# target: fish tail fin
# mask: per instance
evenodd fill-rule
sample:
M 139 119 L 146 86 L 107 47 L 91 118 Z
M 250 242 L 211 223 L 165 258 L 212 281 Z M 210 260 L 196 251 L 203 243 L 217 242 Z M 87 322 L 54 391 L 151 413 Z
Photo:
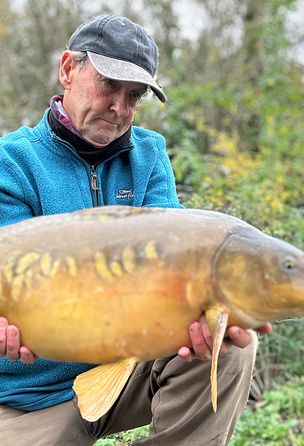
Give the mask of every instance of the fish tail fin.
M 77 376 L 74 382 L 73 387 L 78 399 L 78 404 L 82 417 L 87 420 L 93 422 L 100 418 L 110 409 L 117 399 L 128 379 L 132 373 L 138 361 L 136 358 L 128 358 L 115 363 L 102 365 L 94 368 Z
M 211 372 L 210 376 L 211 386 L 211 400 L 213 409 L 216 414 L 217 408 L 217 379 L 218 359 L 220 351 L 221 346 L 224 338 L 227 326 L 229 314 L 222 308 L 212 308 L 206 312 L 206 318 L 208 325 L 212 332 L 213 336 L 213 345 L 211 363 Z

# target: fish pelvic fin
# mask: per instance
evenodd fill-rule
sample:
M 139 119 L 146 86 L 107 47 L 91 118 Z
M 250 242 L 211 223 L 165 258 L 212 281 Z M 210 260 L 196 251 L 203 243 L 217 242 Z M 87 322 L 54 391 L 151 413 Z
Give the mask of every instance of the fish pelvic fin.
M 114 404 L 127 381 L 131 375 L 138 361 L 136 358 L 128 358 L 115 363 L 101 365 L 94 368 L 77 376 L 74 382 L 73 387 L 78 399 L 78 405 L 82 417 L 88 421 L 92 422 L 97 420 L 105 414 Z
M 210 330 L 213 336 L 213 345 L 211 363 L 211 371 L 210 375 L 211 387 L 211 400 L 213 409 L 216 414 L 217 408 L 217 376 L 218 362 L 219 354 L 221 347 L 225 334 L 228 322 L 229 314 L 220 306 L 216 306 L 206 311 L 205 316 Z

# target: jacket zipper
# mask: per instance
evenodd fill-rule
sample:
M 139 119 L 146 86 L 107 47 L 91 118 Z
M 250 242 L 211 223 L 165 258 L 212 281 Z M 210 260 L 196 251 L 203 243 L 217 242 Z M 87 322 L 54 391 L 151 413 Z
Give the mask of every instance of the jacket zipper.
M 79 156 L 73 147 L 69 142 L 63 140 L 54 133 L 53 132 L 52 139 L 60 144 L 65 146 L 79 159 L 87 166 L 90 166 L 90 182 L 92 192 L 93 203 L 93 207 L 95 207 L 99 206 L 100 200 L 100 195 L 102 192 L 100 188 L 98 187 L 97 182 L 97 174 L 94 165 L 90 165 Z M 129 148 L 126 148 L 120 152 L 119 153 L 119 154 L 125 152 L 129 150 Z M 116 153 L 115 155 L 106 160 L 107 161 L 108 161 L 114 158 L 114 157 L 118 155 Z M 100 162 L 98 165 L 102 164 L 104 161 Z
M 95 166 L 91 166 L 91 186 L 93 193 L 93 206 L 95 207 L 99 205 L 99 195 L 100 189 L 97 184 L 97 174 L 95 168 Z

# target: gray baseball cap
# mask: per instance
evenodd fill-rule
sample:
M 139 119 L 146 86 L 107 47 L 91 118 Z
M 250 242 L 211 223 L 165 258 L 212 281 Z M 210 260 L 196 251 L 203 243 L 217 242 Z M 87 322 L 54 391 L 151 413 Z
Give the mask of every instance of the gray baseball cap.
M 156 80 L 156 76 L 159 60 L 158 49 L 154 41 L 140 25 L 134 23 L 126 17 L 111 15 L 92 17 L 79 26 L 69 39 L 67 49 L 74 51 L 86 51 L 92 64 L 99 73 L 108 78 L 124 81 L 138 82 L 148 85 L 159 99 L 163 102 L 166 102 L 166 97 Z

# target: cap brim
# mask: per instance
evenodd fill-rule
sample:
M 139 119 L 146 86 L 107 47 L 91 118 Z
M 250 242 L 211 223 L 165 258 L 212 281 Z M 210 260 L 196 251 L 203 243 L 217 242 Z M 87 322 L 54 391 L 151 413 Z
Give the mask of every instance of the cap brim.
M 153 77 L 145 70 L 137 65 L 130 62 L 120 60 L 112 58 L 88 51 L 87 53 L 90 60 L 95 69 L 101 74 L 106 77 L 112 79 L 124 81 L 137 82 L 142 83 L 149 86 L 161 102 L 166 102 L 166 97 L 163 92 L 161 88 L 157 83 Z

